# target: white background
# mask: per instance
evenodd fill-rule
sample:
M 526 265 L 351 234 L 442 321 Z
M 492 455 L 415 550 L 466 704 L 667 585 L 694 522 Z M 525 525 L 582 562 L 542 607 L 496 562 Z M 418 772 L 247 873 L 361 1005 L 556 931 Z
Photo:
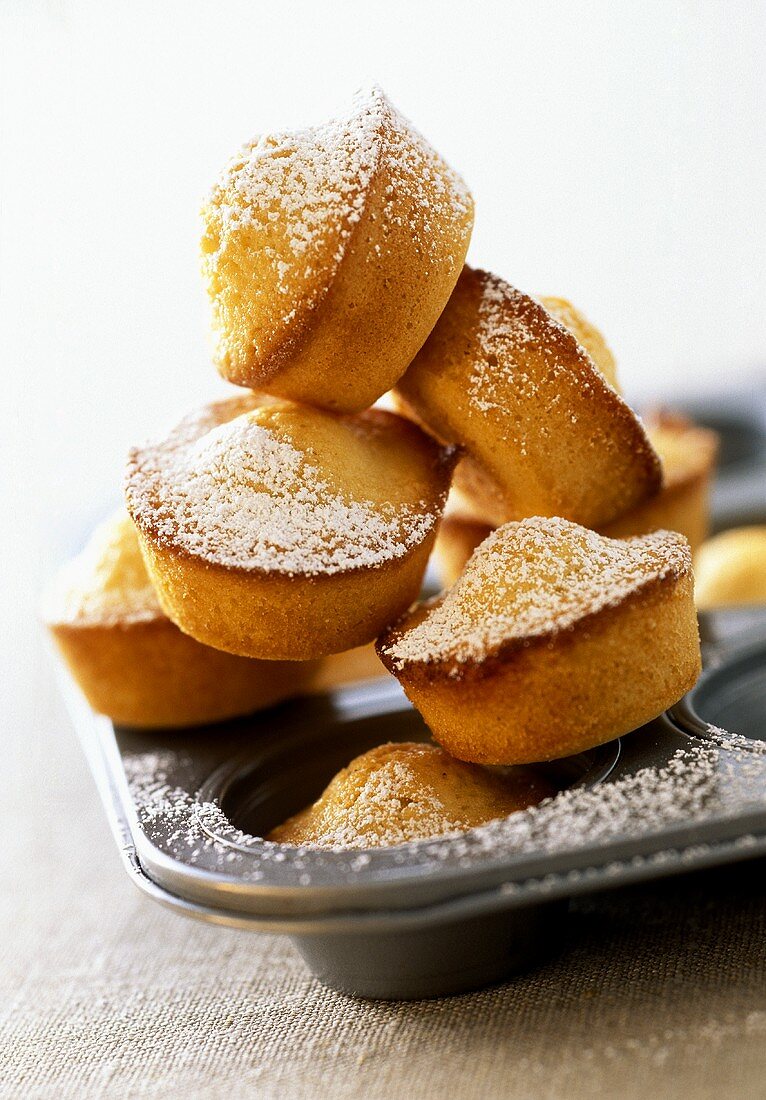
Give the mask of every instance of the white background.
M 85 523 L 118 497 L 125 449 L 181 409 L 221 389 L 209 361 L 205 307 L 197 260 L 199 202 L 216 174 L 242 141 L 265 128 L 317 122 L 344 105 L 355 88 L 372 78 L 462 172 L 476 196 L 477 220 L 470 258 L 531 292 L 568 295 L 604 329 L 618 356 L 627 396 L 641 400 L 763 380 L 766 357 L 766 265 L 764 260 L 766 5 L 756 2 L 569 2 L 317 2 L 41 3 L 5 0 L 0 6 L 2 122 L 2 378 L 0 424 L 6 637 L 15 658 L 36 645 L 33 620 L 38 585 L 65 543 L 79 541 Z

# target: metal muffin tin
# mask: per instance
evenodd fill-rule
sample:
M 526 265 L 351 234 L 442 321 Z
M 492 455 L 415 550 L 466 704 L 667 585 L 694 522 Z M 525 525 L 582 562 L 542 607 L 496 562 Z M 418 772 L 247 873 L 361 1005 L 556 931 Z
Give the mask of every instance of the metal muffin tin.
M 766 853 L 766 610 L 704 616 L 702 624 L 706 670 L 693 691 L 676 708 L 621 740 L 540 769 L 577 801 L 636 787 L 646 802 L 647 770 L 678 772 L 683 785 L 686 755 L 697 751 L 707 763 L 706 788 L 689 817 L 631 814 L 628 829 L 568 829 L 566 817 L 541 845 L 519 830 L 524 814 L 460 835 L 386 849 L 338 851 L 281 847 L 257 837 L 316 797 L 336 771 L 364 750 L 386 741 L 427 739 L 430 734 L 392 679 L 379 679 L 321 698 L 298 700 L 242 720 L 185 731 L 138 731 L 117 727 L 92 713 L 71 683 L 66 689 L 80 737 L 103 798 L 126 869 L 143 892 L 184 914 L 215 923 L 291 936 L 312 971 L 323 983 L 356 996 L 391 999 L 433 997 L 499 983 L 556 948 L 569 899 L 575 895 Z M 761 482 L 751 455 L 739 477 Z M 727 739 L 718 727 L 742 736 Z

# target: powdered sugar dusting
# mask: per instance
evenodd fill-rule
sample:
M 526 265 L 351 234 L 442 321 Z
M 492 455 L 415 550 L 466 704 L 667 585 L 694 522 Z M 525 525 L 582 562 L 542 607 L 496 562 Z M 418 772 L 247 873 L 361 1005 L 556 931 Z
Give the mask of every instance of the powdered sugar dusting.
M 449 659 L 459 664 L 482 658 L 509 641 L 524 640 L 566 630 L 583 617 L 619 603 L 631 593 L 649 582 L 690 573 L 691 561 L 688 545 L 682 536 L 664 531 L 626 540 L 611 540 L 563 519 L 534 517 L 517 523 L 509 523 L 493 532 L 476 550 L 455 586 L 412 628 L 394 636 L 382 649 L 397 669 L 409 662 L 431 662 Z
M 444 804 L 435 792 L 425 788 L 412 768 L 403 759 L 390 759 L 370 773 L 343 815 L 316 816 L 316 833 L 311 842 L 312 846 L 335 849 L 347 849 L 390 846 L 414 840 L 438 836 L 460 831 L 463 827 L 459 821 L 450 816 Z M 412 791 L 417 791 L 417 797 L 410 796 Z
M 364 210 L 371 182 L 382 165 L 390 177 L 383 206 L 382 243 L 376 244 L 378 255 L 385 246 L 387 228 L 405 218 L 413 247 L 427 257 L 439 257 L 439 242 L 471 212 L 471 197 L 463 181 L 392 106 L 378 87 L 372 87 L 355 95 L 350 112 L 325 124 L 298 131 L 265 135 L 245 145 L 223 173 L 205 209 L 206 233 L 203 242 L 203 265 L 215 300 L 217 291 L 228 284 L 229 248 L 255 227 L 258 231 L 260 276 L 248 289 L 248 309 L 259 318 L 259 330 L 253 334 L 255 350 L 272 338 L 275 330 L 289 325 L 298 310 L 309 311 L 333 277 Z M 227 341 L 225 324 L 218 324 L 221 342 Z
M 395 846 L 409 841 L 459 832 L 543 800 L 552 793 L 555 787 L 527 769 L 488 769 L 454 760 L 438 746 L 429 743 L 393 742 L 378 746 L 355 758 L 348 766 L 336 774 L 318 800 L 291 817 L 268 834 L 267 839 L 294 845 L 305 843 L 324 848 L 343 849 Z
M 213 189 L 210 202 L 219 212 L 222 239 L 259 221 L 265 211 L 267 222 L 290 219 L 289 254 L 294 264 L 304 257 L 319 238 L 337 234 L 346 237 L 361 215 L 366 190 L 379 158 L 382 140 L 375 98 L 364 104 L 357 97 L 349 114 L 322 125 L 301 130 L 263 135 L 246 144 L 232 160 Z M 278 267 L 279 282 L 283 283 L 293 265 L 275 253 L 268 253 Z
M 546 345 L 540 342 L 539 326 L 533 325 L 524 306 L 530 299 L 500 278 L 488 273 L 482 273 L 483 282 L 479 310 L 478 336 L 480 353 L 476 358 L 470 378 L 468 391 L 471 404 L 479 411 L 486 412 L 496 409 L 504 410 L 505 404 L 502 389 L 508 382 L 511 372 L 515 389 L 526 391 L 534 384 L 524 367 L 523 352 L 535 344 L 542 355 L 547 353 Z
M 205 431 L 205 419 L 190 420 L 173 445 L 150 445 L 138 452 L 129 476 L 127 494 L 130 509 L 139 526 L 149 527 L 160 541 L 171 543 L 202 559 L 230 567 L 304 575 L 331 574 L 361 568 L 372 568 L 406 555 L 429 535 L 437 519 L 434 509 L 422 501 L 417 507 L 350 498 L 332 488 L 311 457 L 310 447 L 303 451 L 255 419 L 256 413 L 247 413 Z M 195 439 L 195 429 L 204 432 Z
M 561 319 L 532 298 L 491 273 L 476 272 L 481 281 L 477 335 L 480 354 L 476 356 L 469 382 L 468 391 L 472 408 L 484 413 L 494 410 L 506 413 L 508 387 L 512 386 L 515 395 L 533 400 L 537 395 L 542 360 L 544 373 L 549 382 L 571 371 L 572 354 L 579 356 L 583 366 L 590 366 L 598 378 L 605 377 L 588 351 Z M 579 385 L 584 394 L 590 385 L 586 374 L 579 376 Z M 529 352 L 534 352 L 534 364 L 528 362 Z M 555 395 L 548 400 L 559 401 L 561 396 Z M 562 356 L 562 346 L 568 348 L 566 356 Z M 613 390 L 613 377 L 606 380 Z M 572 413 L 572 422 L 576 424 L 576 415 Z

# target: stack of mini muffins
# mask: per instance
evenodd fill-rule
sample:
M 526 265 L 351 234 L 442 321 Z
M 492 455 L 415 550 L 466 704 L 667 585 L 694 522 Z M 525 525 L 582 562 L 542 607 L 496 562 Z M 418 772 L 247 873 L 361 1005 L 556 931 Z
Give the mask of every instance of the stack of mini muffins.
M 356 98 L 348 115 L 312 129 L 263 136 L 246 145 L 226 169 L 204 208 L 203 268 L 211 300 L 218 370 L 242 391 L 186 416 L 166 438 L 133 449 L 129 458 L 125 513 L 111 519 L 57 580 L 46 600 L 46 622 L 92 706 L 121 724 L 179 726 L 217 721 L 374 672 L 372 646 L 424 716 L 439 745 L 437 767 L 423 765 L 423 746 L 410 746 L 420 770 L 409 774 L 400 752 L 382 784 L 370 783 L 376 767 L 356 769 L 352 799 L 372 799 L 397 825 L 364 833 L 369 812 L 360 812 L 356 844 L 393 842 L 468 827 L 498 813 L 497 776 L 477 765 L 515 765 L 566 756 L 634 729 L 679 699 L 700 673 L 689 544 L 703 539 L 715 439 L 676 417 L 659 416 L 645 428 L 619 394 L 612 355 L 600 334 L 563 298 L 531 298 L 494 275 L 464 266 L 473 223 L 473 202 L 464 182 L 375 88 Z M 274 836 L 283 843 L 323 843 L 314 812 Z M 491 791 L 485 815 L 458 809 L 468 772 Z M 433 601 L 416 604 L 433 546 L 447 590 Z M 450 777 L 450 813 L 433 812 L 442 795 L 437 776 Z

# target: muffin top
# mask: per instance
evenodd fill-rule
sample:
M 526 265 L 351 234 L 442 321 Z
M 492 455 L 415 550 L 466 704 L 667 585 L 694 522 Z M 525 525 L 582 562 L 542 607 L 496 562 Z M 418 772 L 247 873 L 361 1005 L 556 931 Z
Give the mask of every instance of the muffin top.
M 624 540 L 610 539 L 563 519 L 534 517 L 523 521 L 508 523 L 492 533 L 477 547 L 457 583 L 437 602 L 419 607 L 379 642 L 379 651 L 386 665 L 398 669 L 411 665 L 447 664 L 454 675 L 459 675 L 462 667 L 539 638 L 548 638 L 573 628 L 579 621 L 620 603 L 649 584 L 690 572 L 691 554 L 684 536 L 666 531 Z
M 261 364 L 270 359 L 296 331 L 302 329 L 327 291 L 351 243 L 372 189 L 382 185 L 385 200 L 378 226 L 377 252 L 386 248 L 387 229 L 405 219 L 413 248 L 437 262 L 446 241 L 469 233 L 474 209 L 467 186 L 390 102 L 380 88 L 374 86 L 357 93 L 348 112 L 321 125 L 294 131 L 264 134 L 247 143 L 227 166 L 203 209 L 205 228 L 202 244 L 203 269 L 214 305 L 219 361 L 236 360 L 248 349 Z
M 347 417 L 255 394 L 210 405 L 186 418 L 165 440 L 134 449 L 130 455 L 126 492 L 129 511 L 140 529 L 160 544 L 230 569 L 312 575 L 379 567 L 406 555 L 432 533 L 445 501 L 454 455 L 404 419 L 376 408 Z
M 457 761 L 437 745 L 413 742 L 383 744 L 359 756 L 335 776 L 317 801 L 273 830 L 266 839 L 283 843 L 331 848 L 359 848 L 382 847 L 448 834 L 472 828 L 537 803 L 556 792 L 543 778 L 518 769 L 504 773 Z
M 144 564 L 135 527 L 129 516 L 121 509 L 97 528 L 81 553 L 62 568 L 44 597 L 43 615 L 48 624 L 85 626 L 125 624 L 150 621 L 164 616 Z
M 554 296 L 542 296 L 539 300 L 546 311 L 575 337 L 577 341 L 585 350 L 600 372 L 616 392 L 620 393 L 620 387 L 618 382 L 616 361 L 601 332 L 567 299 Z

